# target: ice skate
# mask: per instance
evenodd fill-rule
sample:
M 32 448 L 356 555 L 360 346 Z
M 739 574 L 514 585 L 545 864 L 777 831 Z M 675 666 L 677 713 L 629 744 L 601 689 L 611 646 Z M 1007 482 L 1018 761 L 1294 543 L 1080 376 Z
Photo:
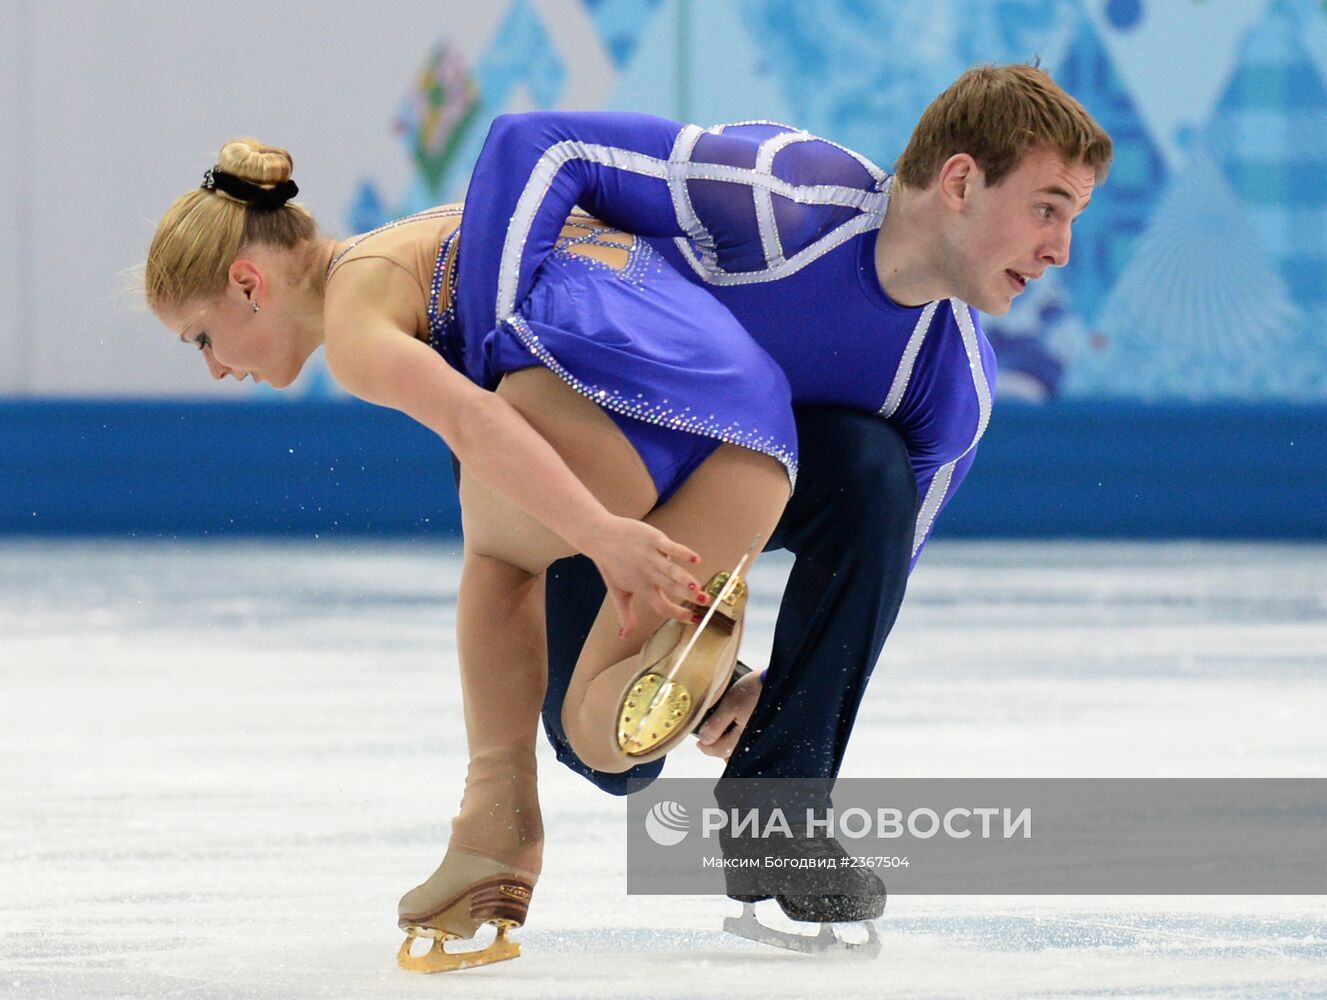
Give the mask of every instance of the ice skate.
M 738 659 L 730 676 L 719 697 L 715 701 L 713 705 L 699 717 L 691 735 L 697 735 L 700 729 L 714 713 L 723 699 L 738 680 L 752 672 L 752 668 Z
M 725 931 L 759 943 L 807 954 L 822 955 L 842 955 L 873 959 L 880 953 L 881 945 L 874 923 L 869 920 L 848 922 L 834 921 L 820 922 L 818 933 L 808 934 L 776 928 L 761 922 L 757 916 L 754 902 L 744 902 L 740 916 L 725 918 L 723 926 Z M 862 928 L 864 936 L 859 939 L 844 936 L 840 929 L 845 931 L 853 927 Z
M 697 726 L 726 690 L 736 665 L 748 592 L 745 581 L 734 571 L 717 573 L 704 588 L 711 599 L 709 605 L 686 604 L 702 619 L 696 624 L 667 621 L 648 640 L 640 653 L 643 667 L 623 696 L 618 714 L 617 747 L 637 764 L 662 757 Z
M 461 810 L 452 823 L 450 843 L 444 859 L 428 879 L 405 894 L 398 904 L 398 925 L 407 936 L 398 953 L 398 963 L 404 970 L 429 973 L 452 971 L 515 958 L 520 954 L 520 944 L 509 939 L 508 931 L 524 924 L 541 863 L 543 832 L 537 794 L 537 778 L 533 747 L 526 741 L 522 745 L 472 749 Z M 488 922 L 496 927 L 496 937 L 487 948 L 449 951 L 445 943 L 469 941 Z M 417 938 L 432 938 L 432 946 L 424 955 L 411 954 Z
M 720 835 L 725 858 L 774 856 L 800 860 L 815 859 L 829 864 L 807 870 L 788 866 L 759 873 L 752 869 L 724 869 L 729 896 L 743 904 L 741 916 L 724 918 L 725 931 L 768 945 L 811 954 L 841 954 L 872 958 L 881 951 L 874 922 L 884 911 L 888 892 L 882 880 L 871 870 L 844 863 L 852 860 L 834 837 L 816 836 L 770 839 Z M 776 928 L 760 921 L 754 909 L 756 903 L 773 898 L 788 920 L 820 926 L 815 934 Z
M 507 938 L 508 930 L 523 926 L 537 876 L 533 873 L 452 846 L 433 876 L 403 896 L 398 907 L 399 927 L 408 934 L 398 953 L 398 965 L 409 971 L 432 973 L 459 970 L 519 957 L 521 945 Z M 471 939 L 485 922 L 496 925 L 496 939 L 484 949 L 454 952 L 444 948 L 447 941 Z M 417 938 L 432 938 L 432 947 L 419 957 L 410 953 Z

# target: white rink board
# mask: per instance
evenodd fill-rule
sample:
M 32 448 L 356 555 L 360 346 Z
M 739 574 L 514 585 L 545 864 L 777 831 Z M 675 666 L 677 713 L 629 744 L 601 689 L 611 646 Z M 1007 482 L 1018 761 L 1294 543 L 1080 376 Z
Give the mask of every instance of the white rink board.
M 1327 996 L 1327 900 L 1311 897 L 896 897 L 880 923 L 883 952 L 874 962 L 834 962 L 776 951 L 722 934 L 719 924 L 739 907 L 721 898 L 625 896 L 624 806 L 557 765 L 542 746 L 542 790 L 549 845 L 520 960 L 443 977 L 413 977 L 396 969 L 395 899 L 437 864 L 461 789 L 463 762 L 453 628 L 458 559 L 444 548 L 364 541 L 349 543 L 134 544 L 77 542 L 0 544 L 0 998 L 43 998 L 580 997 Z M 1327 698 L 1327 547 L 940 543 L 927 552 L 863 708 L 843 774 L 853 776 L 1320 777 L 1327 773 L 1327 739 L 1320 724 Z M 752 628 L 744 657 L 764 662 L 786 559 L 767 556 L 753 578 Z M 670 776 L 716 774 L 719 765 L 687 747 L 670 760 Z

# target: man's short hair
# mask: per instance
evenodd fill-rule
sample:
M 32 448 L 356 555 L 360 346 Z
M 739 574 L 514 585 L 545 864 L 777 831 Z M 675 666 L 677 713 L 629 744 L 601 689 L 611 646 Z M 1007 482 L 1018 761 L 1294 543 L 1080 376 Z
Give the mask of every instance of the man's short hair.
M 944 163 L 953 155 L 967 152 L 983 170 L 987 187 L 997 184 L 1016 168 L 1029 148 L 1048 148 L 1058 153 L 1070 164 L 1084 164 L 1095 171 L 1098 182 L 1104 180 L 1113 154 L 1110 136 L 1073 97 L 1055 83 L 1046 72 L 1033 65 L 979 66 L 964 73 L 926 108 L 894 170 L 903 185 L 920 190 L 932 185 Z

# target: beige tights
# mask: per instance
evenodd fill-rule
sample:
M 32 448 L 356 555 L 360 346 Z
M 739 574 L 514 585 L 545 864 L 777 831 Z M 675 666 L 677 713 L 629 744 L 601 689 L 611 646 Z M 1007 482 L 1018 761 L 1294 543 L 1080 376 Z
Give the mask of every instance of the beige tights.
M 452 826 L 451 845 L 536 873 L 540 870 L 543 832 L 537 793 L 535 750 L 538 722 L 546 685 L 546 652 L 543 615 L 543 579 L 495 559 L 466 553 L 458 603 L 458 636 L 469 761 L 462 807 Z
M 452 846 L 537 873 L 542 851 L 542 829 L 537 798 L 534 749 L 547 680 L 543 598 L 544 570 L 554 560 L 570 554 L 568 545 L 506 497 L 462 473 L 461 492 L 466 550 L 457 614 L 462 683 L 470 761 L 461 809 L 453 824 Z M 722 444 L 666 503 L 652 510 L 658 497 L 648 471 L 624 434 L 600 408 L 577 394 L 544 368 L 508 374 L 497 390 L 553 445 L 572 471 L 612 513 L 644 519 L 702 555 L 702 565 L 686 567 L 703 584 L 714 573 L 731 568 L 757 533 L 768 539 L 788 498 L 788 479 L 775 460 L 734 445 Z M 642 601 L 636 601 L 638 624 L 632 636 L 620 639 L 615 611 L 605 604 L 580 656 L 563 710 L 574 748 L 613 770 L 624 770 L 631 761 L 604 760 L 591 749 L 592 738 L 615 731 L 618 710 L 611 697 L 586 698 L 595 679 L 609 671 L 606 682 L 640 667 L 639 650 L 663 620 Z

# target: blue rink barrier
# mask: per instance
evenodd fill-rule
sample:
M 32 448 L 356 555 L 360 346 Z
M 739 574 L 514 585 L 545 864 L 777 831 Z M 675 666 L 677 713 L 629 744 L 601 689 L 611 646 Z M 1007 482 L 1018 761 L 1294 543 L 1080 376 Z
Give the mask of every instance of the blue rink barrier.
M 0 401 L 0 534 L 147 537 L 269 535 L 446 535 L 459 531 L 459 509 L 446 448 L 436 436 L 397 412 L 353 402 Z M 939 537 L 1327 538 L 1327 407 L 1232 405 L 1211 406 L 1068 403 L 1030 405 L 1000 400 L 967 482 L 938 521 Z

